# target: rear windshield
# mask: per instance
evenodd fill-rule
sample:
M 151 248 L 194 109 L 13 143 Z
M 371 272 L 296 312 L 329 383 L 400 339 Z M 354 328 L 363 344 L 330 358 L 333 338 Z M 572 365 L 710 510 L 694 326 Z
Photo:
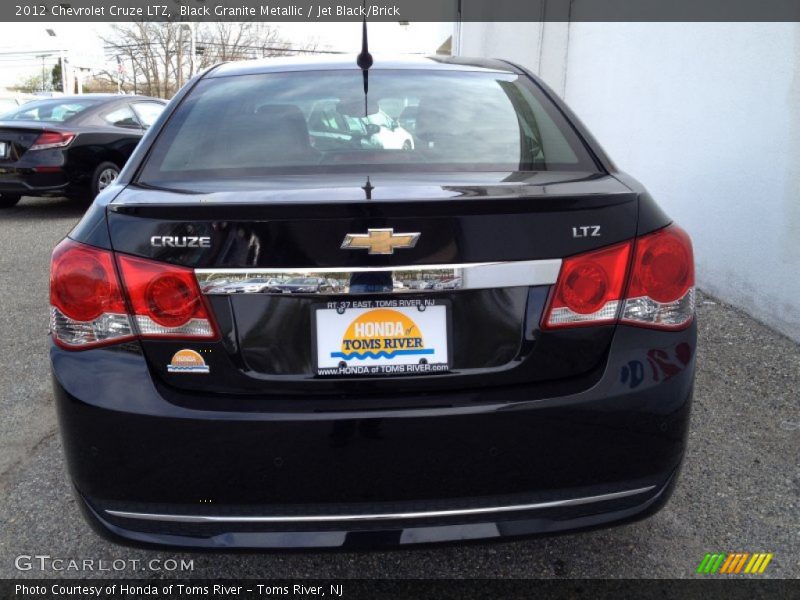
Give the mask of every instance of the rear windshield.
M 66 98 L 55 100 L 45 100 L 26 103 L 15 110 L 3 115 L 3 120 L 17 120 L 51 122 L 64 122 L 78 115 L 93 105 L 97 104 L 100 100 L 77 100 Z
M 8 98 L 0 98 L 0 115 L 15 110 L 18 106 L 16 100 Z
M 560 112 L 530 80 L 515 74 L 453 71 L 369 70 L 366 95 L 361 70 L 344 70 L 232 76 L 202 80 L 175 112 L 156 142 L 138 181 L 160 186 L 172 181 L 195 181 L 278 174 L 388 170 L 404 172 L 467 170 L 476 171 L 538 171 L 545 170 L 598 171 L 589 153 Z

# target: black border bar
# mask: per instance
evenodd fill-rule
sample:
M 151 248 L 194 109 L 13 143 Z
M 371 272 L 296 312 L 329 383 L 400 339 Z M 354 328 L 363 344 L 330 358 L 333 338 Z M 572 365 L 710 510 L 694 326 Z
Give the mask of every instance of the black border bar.
M 323 598 L 327 600 L 403 600 L 433 598 L 438 600 L 483 598 L 508 600 L 532 598 L 554 600 L 655 599 L 662 600 L 719 599 L 734 600 L 780 600 L 799 597 L 800 587 L 798 580 L 775 580 L 750 577 L 705 577 L 692 579 L 660 580 L 633 580 L 629 579 L 597 580 L 453 579 L 379 580 L 270 580 L 266 579 L 228 580 L 193 579 L 189 580 L 43 579 L 0 580 L 0 596 L 5 600 L 17 599 L 36 600 L 82 600 L 86 598 L 121 599 L 153 599 L 260 600 L 276 598 L 296 600 Z M 314 589 L 324 591 L 324 595 L 313 593 Z M 34 587 L 45 593 L 31 592 Z M 127 594 L 124 586 L 129 586 Z
M 368 21 L 482 22 L 486 21 L 525 22 L 559 21 L 590 22 L 800 22 L 800 0 L 365 0 L 364 5 Z M 14 22 L 54 22 L 191 21 L 338 22 L 359 21 L 363 18 L 362 0 L 4 0 L 0 4 L 0 20 Z

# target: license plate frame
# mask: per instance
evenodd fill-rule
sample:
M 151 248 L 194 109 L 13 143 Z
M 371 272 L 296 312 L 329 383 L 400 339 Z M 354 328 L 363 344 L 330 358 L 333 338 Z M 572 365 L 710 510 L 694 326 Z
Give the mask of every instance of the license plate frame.
M 317 377 L 381 377 L 440 374 L 449 372 L 452 367 L 453 341 L 451 320 L 452 306 L 449 299 L 437 298 L 396 298 L 388 299 L 384 297 L 338 300 L 312 305 L 311 342 L 314 373 Z M 376 331 L 374 337 L 353 335 L 358 320 L 366 328 L 376 320 L 388 326 L 386 331 Z M 403 334 L 397 334 L 400 328 L 391 331 L 389 315 L 374 311 L 393 311 L 403 316 L 393 322 L 403 324 Z M 356 340 L 381 339 L 377 347 L 355 346 Z M 416 329 L 406 335 L 412 324 Z M 334 353 L 353 356 L 331 356 Z

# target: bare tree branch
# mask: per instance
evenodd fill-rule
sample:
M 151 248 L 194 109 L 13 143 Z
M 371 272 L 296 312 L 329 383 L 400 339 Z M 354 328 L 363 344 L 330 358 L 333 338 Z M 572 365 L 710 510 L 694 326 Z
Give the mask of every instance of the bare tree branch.
M 113 25 L 111 35 L 103 39 L 109 56 L 119 59 L 122 69 L 118 71 L 106 70 L 95 74 L 95 80 L 99 86 L 107 87 L 119 85 L 121 90 L 126 93 L 135 92 L 169 99 L 188 80 L 191 62 L 190 53 L 191 39 L 188 24 L 179 22 L 150 22 L 142 21 Z M 314 53 L 318 47 L 315 42 L 293 45 L 281 37 L 278 29 L 268 24 L 259 22 L 245 22 L 239 23 L 215 22 L 196 25 L 196 71 L 201 70 L 219 62 L 303 53 Z

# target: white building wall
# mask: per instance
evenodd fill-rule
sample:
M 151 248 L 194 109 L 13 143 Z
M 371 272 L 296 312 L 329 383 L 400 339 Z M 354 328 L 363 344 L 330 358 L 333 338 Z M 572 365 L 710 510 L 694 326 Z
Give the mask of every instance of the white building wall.
M 661 206 L 694 237 L 699 286 L 800 341 L 800 23 L 570 23 L 521 23 L 513 24 L 473 24 L 462 29 L 461 54 L 512 58 L 539 73 L 573 108 L 620 167 L 644 183 Z M 470 39 L 470 28 L 479 33 Z
M 542 23 L 473 22 L 462 22 L 458 33 L 460 40 L 453 45 L 459 55 L 468 56 L 495 57 L 522 64 L 538 72 L 541 43 L 544 28 Z

